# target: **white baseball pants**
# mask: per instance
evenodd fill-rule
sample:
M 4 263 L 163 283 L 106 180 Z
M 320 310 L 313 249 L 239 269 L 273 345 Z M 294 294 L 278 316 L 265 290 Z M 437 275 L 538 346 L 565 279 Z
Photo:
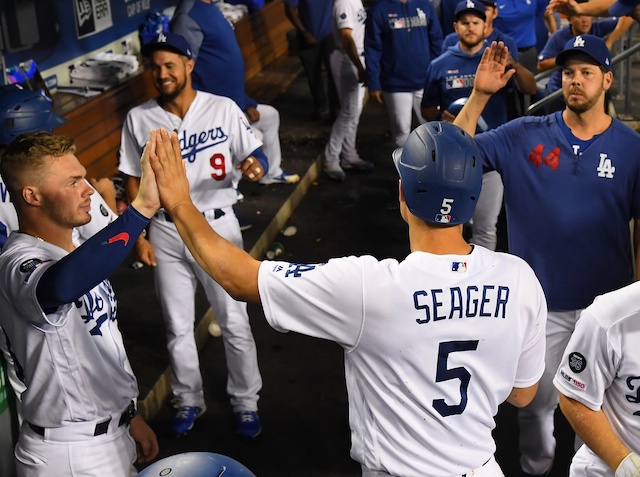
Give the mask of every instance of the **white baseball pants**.
M 493 455 L 485 464 L 464 474 L 457 476 L 451 476 L 454 477 L 504 477 L 504 473 Z M 390 477 L 392 474 L 380 471 L 374 471 L 362 466 L 362 477 Z
M 251 124 L 252 129 L 256 135 L 263 143 L 262 150 L 268 159 L 269 165 L 269 170 L 266 176 L 274 178 L 280 176 L 283 172 L 281 165 L 282 158 L 281 147 L 279 136 L 280 116 L 278 110 L 270 105 L 262 104 L 258 104 L 257 109 L 260 115 L 259 120 Z
M 500 174 L 496 171 L 491 171 L 484 174 L 482 178 L 482 189 L 473 215 L 472 232 L 473 230 L 472 242 L 493 251 L 496 251 L 497 239 L 497 224 L 503 201 L 504 189 Z
M 520 450 L 521 454 L 520 463 L 523 471 L 533 475 L 538 475 L 546 473 L 551 469 L 555 453 L 556 440 L 553 434 L 554 430 L 554 413 L 559 401 L 558 392 L 553 383 L 553 379 L 557 371 L 566 347 L 582 310 L 583 309 L 568 311 L 548 311 L 546 331 L 546 343 L 545 370 L 539 384 L 536 395 L 531 403 L 527 406 L 518 410 L 518 420 L 520 431 Z
M 423 95 L 423 89 L 419 90 L 410 92 L 382 92 L 383 97 L 391 125 L 391 132 L 393 141 L 397 147 L 402 147 L 406 141 L 411 131 L 412 119 L 412 109 L 421 125 L 427 121 L 421 116 L 421 103 Z
M 333 123 L 328 143 L 325 148 L 325 159 L 328 164 L 339 164 L 341 157 L 343 162 L 353 162 L 360 159 L 356 149 L 356 139 L 358 126 L 362 110 L 365 91 L 365 86 L 358 81 L 358 75 L 356 67 L 347 55 L 336 49 L 331 55 L 331 69 L 341 106 L 337 117 Z M 360 59 L 364 64 L 364 56 Z
M 172 390 L 183 406 L 204 406 L 203 384 L 199 366 L 198 352 L 194 336 L 195 304 L 194 297 L 198 280 L 201 283 L 221 329 L 228 371 L 227 389 L 234 412 L 244 410 L 256 411 L 259 392 L 262 382 L 258 367 L 256 346 L 249 323 L 246 303 L 234 300 L 199 266 L 185 245 L 172 222 L 167 221 L 162 211 L 151 222 L 150 239 L 155 251 L 157 266 L 154 270 L 156 288 L 166 325 L 167 343 L 172 371 Z M 225 215 L 217 219 L 208 210 L 205 215 L 212 228 L 219 234 L 239 247 L 243 247 L 242 236 L 233 208 L 229 206 L 223 209 Z
M 66 477 L 79 475 L 86 476 L 127 476 L 131 477 L 137 475 L 137 471 L 133 465 L 136 459 L 136 444 L 129 432 L 129 425 L 124 425 L 97 437 L 89 437 L 85 440 L 61 440 L 45 439 L 31 429 L 27 423 L 23 422 L 15 449 L 16 469 L 18 477 Z

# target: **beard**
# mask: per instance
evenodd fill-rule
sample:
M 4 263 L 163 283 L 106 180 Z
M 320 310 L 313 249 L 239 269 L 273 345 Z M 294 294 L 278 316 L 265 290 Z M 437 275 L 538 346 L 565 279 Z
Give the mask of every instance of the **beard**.
M 479 36 L 478 34 L 476 42 L 471 42 L 467 40 L 464 38 L 459 38 L 460 43 L 466 47 L 468 49 L 473 49 L 483 42 L 484 38 L 480 35 Z
M 586 96 L 583 90 L 572 87 L 566 95 L 563 91 L 564 99 L 568 109 L 577 114 L 581 114 L 588 111 L 594 107 L 594 106 L 599 100 L 602 94 L 604 94 L 604 87 L 601 85 L 596 93 L 591 96 Z M 580 93 L 582 96 L 578 99 L 571 99 L 571 94 L 575 92 Z
M 173 100 L 179 96 L 184 90 L 186 86 L 186 80 L 181 82 L 176 80 L 176 82 L 169 85 L 169 88 L 161 82 L 157 82 L 155 86 L 158 91 L 161 95 L 163 99 L 169 101 Z

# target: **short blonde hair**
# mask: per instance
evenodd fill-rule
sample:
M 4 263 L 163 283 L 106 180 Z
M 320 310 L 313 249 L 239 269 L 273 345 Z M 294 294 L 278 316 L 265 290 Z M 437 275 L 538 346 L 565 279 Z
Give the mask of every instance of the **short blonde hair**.
M 60 157 L 69 154 L 74 154 L 76 150 L 74 140 L 66 136 L 56 135 L 43 131 L 20 135 L 8 145 L 0 162 L 0 174 L 14 203 L 24 186 L 29 182 L 39 180 L 46 164 L 43 160 L 46 156 Z

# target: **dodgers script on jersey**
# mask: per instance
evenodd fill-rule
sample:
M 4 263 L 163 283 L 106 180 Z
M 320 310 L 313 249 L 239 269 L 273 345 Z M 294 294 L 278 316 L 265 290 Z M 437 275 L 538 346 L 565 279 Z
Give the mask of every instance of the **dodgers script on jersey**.
M 504 185 L 510 252 L 523 258 L 531 265 L 543 286 L 550 310 L 575 310 L 585 308 L 600 294 L 623 287 L 632 281 L 632 248 L 629 236 L 629 221 L 640 219 L 640 155 L 633 153 L 640 149 L 640 135 L 613 117 L 609 128 L 589 142 L 574 138 L 570 141 L 563 130 L 566 126 L 560 112 L 548 116 L 518 118 L 496 129 L 477 135 L 476 140 L 483 153 L 484 167 L 500 172 Z
M 28 422 L 44 427 L 60 427 L 69 422 L 97 420 L 125 408 L 138 394 L 137 383 L 126 355 L 116 319 L 117 305 L 114 293 L 108 279 L 102 282 L 76 301 L 61 307 L 51 313 L 46 313 L 40 308 L 36 295 L 37 285 L 44 272 L 53 264 L 68 254 L 63 249 L 25 234 L 13 233 L 8 239 L 0 260 L 0 323 L 7 336 L 11 351 L 15 353 L 15 364 L 18 377 L 25 382 L 27 389 L 22 395 L 22 414 Z M 78 339 L 84 335 L 90 335 L 91 339 Z
M 538 382 L 544 367 L 546 304 L 542 289 L 530 267 L 519 258 L 505 254 L 497 254 L 476 246 L 470 255 L 436 255 L 415 251 L 402 262 L 391 259 L 379 261 L 369 256 L 334 259 L 325 264 L 309 265 L 264 261 L 259 270 L 259 289 L 265 316 L 272 327 L 280 331 L 293 331 L 338 342 L 345 350 L 345 367 L 352 435 L 351 457 L 370 469 L 408 477 L 431 475 L 461 475 L 484 464 L 494 454 L 495 446 L 491 434 L 498 407 L 509 395 L 513 387 L 528 387 Z
M 230 206 L 236 203 L 237 196 L 231 180 L 240 178 L 240 174 L 235 166 L 246 158 L 263 144 L 253 133 L 243 113 L 231 99 L 199 91 L 182 121 L 179 117 L 166 111 L 153 99 L 133 109 L 128 113 L 123 130 L 119 170 L 132 177 L 141 177 L 141 172 L 139 159 L 151 129 L 162 127 L 170 131 L 176 130 L 179 137 L 182 154 L 187 164 L 186 169 L 193 201 L 197 208 L 202 211 Z
M 615 432 L 632 451 L 640 453 L 640 346 L 640 283 L 636 282 L 631 285 L 599 297 L 582 313 L 566 349 L 554 380 L 555 386 L 565 395 L 581 403 L 593 411 L 602 409 Z

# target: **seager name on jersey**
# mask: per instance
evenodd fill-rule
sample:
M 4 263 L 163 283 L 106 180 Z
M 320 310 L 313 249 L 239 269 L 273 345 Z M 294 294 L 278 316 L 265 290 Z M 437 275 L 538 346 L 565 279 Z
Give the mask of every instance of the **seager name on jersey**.
M 192 134 L 187 136 L 187 132 L 183 130 L 179 140 L 182 153 L 184 159 L 191 163 L 195 161 L 196 156 L 199 152 L 228 140 L 228 135 L 223 131 L 222 127 L 218 127 Z
M 457 318 L 489 317 L 506 319 L 506 315 L 509 296 L 509 287 L 505 286 L 487 285 L 478 286 L 470 285 L 465 288 L 455 287 L 444 289 L 418 290 L 413 293 L 414 309 L 423 311 L 424 317 L 415 319 L 418 324 L 423 324 Z

